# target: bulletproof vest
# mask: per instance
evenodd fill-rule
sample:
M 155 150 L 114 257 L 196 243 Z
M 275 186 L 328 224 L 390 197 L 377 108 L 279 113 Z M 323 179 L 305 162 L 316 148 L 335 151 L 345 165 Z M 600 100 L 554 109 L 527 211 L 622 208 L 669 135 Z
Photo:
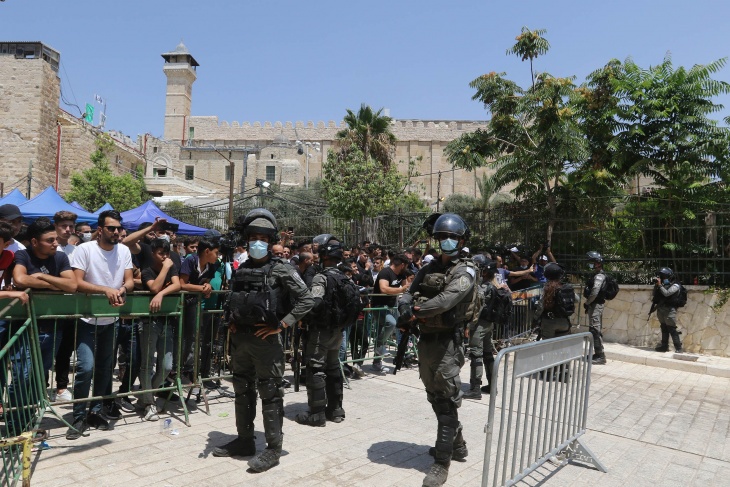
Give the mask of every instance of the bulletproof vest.
M 413 304 L 417 306 L 441 293 L 454 279 L 456 270 L 465 265 L 474 269 L 474 285 L 471 293 L 454 307 L 427 319 L 420 327 L 423 333 L 436 333 L 453 330 L 477 318 L 481 304 L 481 296 L 478 288 L 480 272 L 476 265 L 469 259 L 460 259 L 455 264 L 446 269 L 444 273 L 435 272 L 425 275 L 419 284 L 418 289 L 414 296 Z
M 285 300 L 281 289 L 272 273 L 275 266 L 282 263 L 279 259 L 272 258 L 264 266 L 255 268 L 244 265 L 237 270 L 232 281 L 232 291 L 227 299 L 226 310 L 228 318 L 240 326 L 252 326 L 256 324 L 264 323 L 275 326 L 278 322 L 290 309 Z
M 595 277 L 599 274 L 592 274 L 586 281 L 586 285 L 584 289 L 584 297 L 588 297 L 591 293 L 595 283 Z M 605 298 L 604 294 L 603 289 L 601 289 L 593 302 L 597 304 L 601 304 L 605 303 Z M 605 276 L 604 278 L 604 284 L 605 282 Z

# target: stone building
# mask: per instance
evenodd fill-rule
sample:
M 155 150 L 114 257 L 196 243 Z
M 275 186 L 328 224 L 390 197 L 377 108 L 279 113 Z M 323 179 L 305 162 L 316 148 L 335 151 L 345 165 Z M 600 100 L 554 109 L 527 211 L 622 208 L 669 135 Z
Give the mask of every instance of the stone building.
M 41 42 L 0 42 L 0 148 L 0 178 L 5 194 L 17 186 L 23 193 L 27 193 L 29 172 L 31 176 L 31 197 L 53 185 L 61 194 L 70 189 L 70 174 L 91 167 L 90 155 L 96 148 L 94 142 L 101 131 L 58 107 L 61 94 L 58 73 L 60 62 L 60 53 Z M 135 147 L 115 138 L 115 149 L 109 157 L 113 170 L 119 173 L 132 171 L 137 167 L 144 167 L 145 160 L 142 153 Z
M 254 122 L 220 121 L 217 116 L 191 116 L 192 89 L 197 76 L 198 63 L 182 42 L 173 51 L 161 54 L 164 60 L 163 71 L 167 79 L 165 120 L 163 140 L 146 135 L 140 144 L 148 162 L 145 174 L 147 188 L 165 193 L 165 199 L 209 198 L 216 199 L 227 198 L 231 181 L 236 194 L 255 187 L 257 178 L 277 183 L 283 187 L 302 186 L 321 177 L 328 150 L 334 147 L 337 132 L 346 126 L 343 122 Z M 398 140 L 395 158 L 402 173 L 407 174 L 409 161 L 413 160 L 418 174 L 410 188 L 429 202 L 456 192 L 479 196 L 476 180 L 484 170 L 473 172 L 453 169 L 444 155 L 445 146 L 460 135 L 484 126 L 485 122 L 429 120 L 393 120 L 392 131 Z

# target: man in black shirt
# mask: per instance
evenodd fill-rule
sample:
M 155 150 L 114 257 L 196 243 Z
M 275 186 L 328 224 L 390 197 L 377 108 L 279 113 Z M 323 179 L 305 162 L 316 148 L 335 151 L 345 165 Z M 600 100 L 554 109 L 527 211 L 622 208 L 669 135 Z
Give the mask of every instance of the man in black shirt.
M 379 272 L 375 284 L 373 292 L 372 305 L 375 308 L 387 307 L 392 309 L 387 309 L 376 311 L 376 321 L 378 328 L 378 333 L 375 351 L 376 357 L 373 362 L 372 369 L 378 372 L 383 371 L 382 358 L 384 356 L 386 343 L 395 330 L 396 326 L 396 318 L 393 309 L 396 305 L 396 297 L 407 290 L 407 286 L 402 283 L 406 277 L 405 271 L 409 261 L 405 255 L 400 254 L 394 256 L 391 260 L 390 265 Z
M 54 226 L 48 218 L 40 217 L 28 227 L 28 234 L 31 244 L 29 249 L 19 251 L 15 253 L 15 266 L 13 272 L 14 285 L 20 289 L 34 289 L 72 293 L 76 292 L 77 284 L 67 254 L 57 251 L 58 245 L 56 231 Z M 62 336 L 62 328 L 56 334 L 54 320 L 39 320 L 38 327 L 44 371 L 47 375 L 53 364 L 53 360 Z

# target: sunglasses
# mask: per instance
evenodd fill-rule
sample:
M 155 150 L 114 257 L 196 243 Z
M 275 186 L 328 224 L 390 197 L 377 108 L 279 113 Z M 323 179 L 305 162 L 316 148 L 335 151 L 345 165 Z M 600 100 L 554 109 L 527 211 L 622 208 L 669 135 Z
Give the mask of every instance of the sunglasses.
M 111 233 L 120 232 L 120 233 L 124 230 L 123 226 L 112 226 L 108 225 L 103 227 Z

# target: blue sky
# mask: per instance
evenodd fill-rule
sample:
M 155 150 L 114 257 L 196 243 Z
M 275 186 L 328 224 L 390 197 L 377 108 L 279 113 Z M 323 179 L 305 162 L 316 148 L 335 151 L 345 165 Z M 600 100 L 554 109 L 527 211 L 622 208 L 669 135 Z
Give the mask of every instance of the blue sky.
M 560 76 L 575 75 L 580 83 L 587 74 L 614 58 L 632 57 L 641 67 L 659 63 L 669 51 L 675 66 L 707 63 L 730 54 L 730 43 L 726 41 L 730 2 L 703 0 L 615 0 L 608 2 L 565 0 L 512 2 L 403 0 L 355 2 L 331 1 L 174 1 L 7 0 L 0 4 L 0 36 L 2 41 L 42 41 L 61 52 L 62 67 L 59 72 L 65 98 L 82 107 L 98 93 L 107 100 L 107 128 L 120 130 L 133 137 L 146 132 L 161 136 L 163 124 L 165 84 L 160 53 L 173 50 L 182 38 L 200 65 L 193 91 L 192 115 L 217 115 L 221 121 L 315 121 L 342 120 L 346 108 L 357 109 L 362 101 L 376 108 L 387 107 L 394 118 L 485 120 L 484 108 L 473 100 L 469 82 L 481 74 L 501 70 L 523 85 L 529 81 L 529 66 L 505 54 L 522 26 L 547 29 L 552 50 L 536 62 L 536 69 Z M 730 66 L 718 73 L 716 78 L 730 82 Z M 78 116 L 77 109 L 61 104 L 64 109 Z M 730 98 L 718 100 L 730 107 Z

